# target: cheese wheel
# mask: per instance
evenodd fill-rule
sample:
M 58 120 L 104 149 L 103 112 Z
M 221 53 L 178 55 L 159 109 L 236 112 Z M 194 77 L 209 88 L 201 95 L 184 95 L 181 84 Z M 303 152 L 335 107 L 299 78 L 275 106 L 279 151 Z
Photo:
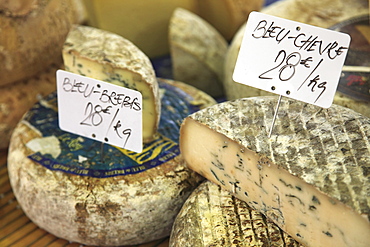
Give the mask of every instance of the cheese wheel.
M 143 146 L 143 153 L 136 153 L 106 144 L 102 146 L 99 142 L 59 130 L 55 93 L 36 104 L 24 117 L 13 132 L 9 150 L 8 163 L 9 179 L 15 195 L 24 212 L 35 224 L 58 237 L 88 245 L 112 246 L 140 244 L 168 236 L 175 217 L 187 197 L 203 178 L 187 168 L 179 151 L 178 143 L 180 123 L 188 114 L 215 103 L 211 97 L 185 84 L 173 81 L 159 79 L 164 105 L 159 128 L 159 134 L 155 140 Z
M 169 53 L 168 30 L 169 23 L 173 12 L 176 8 L 181 8 L 186 9 L 198 15 L 207 21 L 219 31 L 227 40 L 231 39 L 238 28 L 245 20 L 250 12 L 254 10 L 259 10 L 263 4 L 264 0 L 200 0 L 158 0 L 154 1 L 138 0 L 84 0 L 89 16 L 89 25 L 105 30 L 116 33 L 126 38 L 138 46 L 144 53 L 153 58 L 164 56 Z
M 0 86 L 33 76 L 49 67 L 52 63 L 59 64 L 62 62 L 61 51 L 64 41 L 70 28 L 73 23 L 79 23 L 85 20 L 85 14 L 84 9 L 80 0 L 69 0 L 65 1 L 53 0 L 36 0 L 38 1 L 10 2 L 4 1 L 0 13 Z M 21 4 L 15 7 L 12 5 L 17 3 Z M 20 16 L 14 13 L 24 14 Z
M 279 227 L 305 246 L 344 246 L 366 247 L 370 242 L 370 185 L 369 181 L 370 155 L 370 119 L 350 109 L 336 105 L 326 109 L 289 99 L 282 100 L 271 137 L 268 137 L 278 97 L 261 96 L 228 101 L 205 109 L 195 113 L 186 118 L 181 128 L 180 141 L 180 150 L 190 168 L 229 191 L 234 191 L 234 196 L 247 202 L 249 206 L 257 210 L 276 223 Z
M 296 0 L 282 0 L 274 3 L 262 9 L 261 12 L 264 13 L 320 27 L 327 28 L 351 18 L 355 18 L 364 15 L 369 15 L 369 11 L 367 7 L 367 1 L 361 0 L 352 1 L 350 5 L 345 0 L 327 1 L 309 1 L 311 2 Z M 232 41 L 228 49 L 226 56 L 224 68 L 224 78 L 223 83 L 227 100 L 247 97 L 273 95 L 271 93 L 235 82 L 232 78 L 237 58 L 245 30 L 245 23 L 237 32 Z M 361 99 L 357 99 L 337 92 L 333 103 L 348 107 L 366 116 L 370 116 L 370 102 Z M 356 43 L 357 37 L 351 35 L 352 39 L 351 43 Z M 354 48 L 350 47 L 349 52 Z
M 74 25 L 69 32 L 63 47 L 63 60 L 67 71 L 128 88 L 139 91 L 142 95 L 143 101 L 143 138 L 144 142 L 152 141 L 155 137 L 159 123 L 161 107 L 158 86 L 154 69 L 148 57 L 130 41 L 120 36 L 110 32 L 88 26 Z
M 222 84 L 224 59 L 227 49 L 227 42 L 215 28 L 195 14 L 182 8 L 177 8 L 174 12 L 171 18 L 169 28 L 169 39 L 173 72 L 173 79 L 182 81 L 196 87 L 212 96 L 216 97 L 223 96 L 223 89 Z
M 56 90 L 56 83 L 55 74 L 57 69 L 62 66 L 51 65 L 49 68 L 35 76 L 28 79 L 22 80 L 12 84 L 0 86 L 1 95 L 0 100 L 0 149 L 4 149 L 8 147 L 12 131 L 24 114 L 28 111 L 30 107 L 38 101 L 38 97 L 43 97 Z
M 279 246 L 288 246 L 295 247 L 302 246 L 263 215 L 250 207 L 243 201 L 236 198 L 219 186 L 209 181 L 206 181 L 196 188 L 185 202 L 175 220 L 171 233 L 169 247 L 191 247 L 195 246 L 200 247 L 212 246 L 217 247 L 231 246 L 246 247 Z

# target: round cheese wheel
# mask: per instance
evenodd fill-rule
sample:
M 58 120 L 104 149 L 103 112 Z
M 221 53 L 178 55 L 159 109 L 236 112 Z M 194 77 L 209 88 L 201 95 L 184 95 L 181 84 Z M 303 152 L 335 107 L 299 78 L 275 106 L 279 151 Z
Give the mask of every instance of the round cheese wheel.
M 251 247 L 274 246 L 288 246 L 295 247 L 302 246 L 273 223 L 262 214 L 253 209 L 246 203 L 236 198 L 231 194 L 217 185 L 209 181 L 204 181 L 197 189 L 196 188 L 185 202 L 175 220 L 171 233 L 169 247 L 206 247 L 210 246 L 219 247 L 230 246 Z
M 61 50 L 65 39 L 70 28 L 73 23 L 79 23 L 85 21 L 85 12 L 81 0 L 69 0 L 65 1 L 53 0 L 39 0 L 35 1 L 25 1 L 21 2 L 17 1 L 2 1 L 0 8 L 0 85 L 8 84 L 23 79 L 30 77 L 44 70 L 53 63 L 62 63 Z
M 210 24 L 195 14 L 187 10 L 178 7 L 174 12 L 171 18 L 169 28 L 169 41 L 173 72 L 173 79 L 182 81 L 198 88 L 214 97 L 219 97 L 224 95 L 222 83 L 223 73 L 223 68 L 224 60 L 228 45 L 224 37 Z
M 89 245 L 107 245 L 111 246 L 139 244 L 168 236 L 175 217 L 189 193 L 204 179 L 187 168 L 179 150 L 178 142 L 180 125 L 184 117 L 193 112 L 216 103 L 211 97 L 188 85 L 178 82 L 158 79 L 162 97 L 162 112 L 157 139 L 143 145 L 143 153 L 137 153 L 106 144 L 102 144 L 93 140 L 62 131 L 58 126 L 56 95 L 51 95 L 38 103 L 26 114 L 13 133 L 9 150 L 8 162 L 9 178 L 15 195 L 24 212 L 35 224 L 60 238 Z
M 56 84 L 55 73 L 59 66 L 53 65 L 48 68 L 48 69 L 29 79 L 22 80 L 12 84 L 0 86 L 1 95 L 0 100 L 0 139 L 2 140 L 0 143 L 0 150 L 8 147 L 12 131 L 22 117 L 30 108 L 34 104 L 38 101 L 38 97 L 42 97 L 47 95 L 56 90 Z
M 361 16 L 369 16 L 368 1 L 360 0 L 352 1 L 350 5 L 346 0 L 327 1 L 329 0 L 319 1 L 315 0 L 310 2 L 298 0 L 282 0 L 274 3 L 262 9 L 261 12 L 266 14 L 325 28 L 329 28 L 349 19 L 356 19 Z M 227 100 L 232 100 L 246 97 L 272 95 L 274 94 L 235 82 L 232 77 L 240 48 L 245 31 L 245 23 L 235 35 L 228 49 L 225 60 L 224 69 L 224 78 L 223 83 Z M 333 103 L 350 108 L 366 116 L 370 116 L 370 101 L 362 98 L 355 98 L 340 92 L 335 95 Z M 369 47 L 369 41 L 358 35 L 352 35 L 355 31 L 360 32 L 354 27 L 351 33 L 351 45 L 348 53 L 357 56 L 362 52 L 364 57 L 369 57 L 369 50 L 358 52 L 356 44 L 360 43 L 362 46 L 364 42 Z M 367 90 L 361 89 L 363 93 L 369 95 L 369 85 Z M 345 81 L 349 76 L 341 76 L 341 80 Z M 369 78 L 367 76 L 356 74 L 357 77 Z M 365 36 L 369 29 L 365 29 L 362 36 Z M 370 59 L 359 59 L 357 60 L 368 61 Z M 359 23 L 359 26 L 364 29 L 363 24 Z M 348 29 L 345 31 L 348 33 Z

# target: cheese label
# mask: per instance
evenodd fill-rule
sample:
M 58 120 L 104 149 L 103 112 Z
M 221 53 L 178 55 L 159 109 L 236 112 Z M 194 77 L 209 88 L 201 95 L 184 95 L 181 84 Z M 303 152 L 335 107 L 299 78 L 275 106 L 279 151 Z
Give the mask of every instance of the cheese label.
M 241 46 L 238 56 L 233 76 L 234 81 L 311 104 L 326 108 L 330 107 L 337 89 L 342 67 L 350 44 L 350 36 L 347 34 L 317 27 L 257 12 L 252 12 L 249 16 Z
M 339 23 L 331 27 L 332 30 L 344 32 L 350 34 L 352 40 L 343 68 L 338 88 L 338 91 L 357 100 L 370 102 L 370 18 L 368 14 L 364 16 L 359 16 Z
M 105 143 L 114 145 L 136 152 L 141 152 L 143 140 L 142 135 L 142 96 L 140 92 L 135 90 L 130 89 L 102 81 L 61 70 L 57 70 L 57 84 L 59 125 L 61 129 L 67 131 Z
M 179 145 L 179 131 L 182 120 L 190 114 L 201 109 L 196 103 L 193 104 L 194 99 L 182 90 L 176 87 L 158 80 L 158 83 L 163 96 L 161 100 L 162 108 L 158 134 L 154 140 L 143 145 L 143 149 L 140 153 L 121 148 L 117 146 L 106 144 L 101 147 L 101 142 L 65 131 L 59 128 L 58 119 L 57 94 L 53 93 L 33 106 L 25 116 L 24 121 L 28 122 L 30 126 L 42 134 L 42 139 L 53 137 L 54 153 L 49 153 L 50 148 L 38 149 L 31 149 L 35 152 L 27 157 L 51 170 L 56 170 L 83 176 L 99 177 L 100 178 L 139 173 L 160 165 L 174 158 L 180 154 Z M 38 138 L 39 143 L 43 142 Z M 30 149 L 31 145 L 26 144 Z M 34 143 L 32 146 L 38 146 Z M 36 142 L 35 138 L 32 142 Z

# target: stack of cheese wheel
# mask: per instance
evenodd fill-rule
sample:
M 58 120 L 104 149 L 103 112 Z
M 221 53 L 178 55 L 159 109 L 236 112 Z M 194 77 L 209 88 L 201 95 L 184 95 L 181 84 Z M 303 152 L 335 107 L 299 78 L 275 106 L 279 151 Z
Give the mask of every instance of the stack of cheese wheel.
M 361 16 L 369 16 L 368 0 L 357 0 L 353 1 L 349 4 L 347 0 L 317 0 L 308 2 L 300 0 L 282 0 L 274 3 L 262 9 L 261 12 L 275 16 L 316 26 L 325 28 L 329 28 L 349 19 L 355 19 Z M 267 95 L 272 95 L 271 93 L 248 86 L 234 82 L 232 78 L 235 65 L 245 30 L 245 24 L 237 32 L 232 41 L 227 52 L 224 68 L 224 87 L 227 99 L 231 100 L 245 97 Z M 366 116 L 370 116 L 370 103 L 369 99 L 365 100 L 349 96 L 337 91 L 334 101 L 334 103 L 348 107 Z M 358 38 L 352 35 L 351 43 L 364 42 L 361 40 L 355 40 Z M 369 80 L 367 84 L 368 88 L 362 93 L 369 95 L 368 91 L 370 86 Z M 363 51 L 369 56 L 369 47 L 367 51 Z M 367 48 L 369 45 L 369 40 L 367 40 Z M 370 32 L 368 27 L 367 31 L 363 32 Z M 370 59 L 366 59 L 368 64 Z M 351 52 L 352 46 L 348 51 Z M 370 69 L 367 66 L 367 71 Z
M 0 102 L 0 148 L 7 148 L 9 143 L 10 134 L 23 114 L 37 101 L 37 95 L 45 96 L 56 89 L 55 80 L 55 72 L 57 68 L 62 66 L 62 60 L 61 51 L 63 43 L 72 24 L 77 23 L 81 23 L 86 17 L 81 0 L 70 0 L 66 1 L 52 0 L 15 0 L 13 1 L 0 1 L 0 89 L 1 93 Z
M 271 137 L 269 133 L 274 113 L 277 97 L 259 96 L 224 102 L 194 113 L 185 119 L 180 131 L 180 149 L 188 167 L 220 186 L 264 215 L 297 241 L 308 247 L 325 247 L 329 246 L 344 247 L 352 246 L 361 247 L 370 246 L 370 188 L 369 179 L 370 159 L 370 119 L 348 108 L 336 105 L 326 109 L 291 99 L 282 100 Z M 184 236 L 198 235 L 202 229 L 190 228 L 182 230 Z M 207 228 L 203 233 L 210 238 L 217 235 L 217 228 Z M 206 219 L 212 220 L 212 216 L 205 211 L 197 214 L 203 214 Z M 198 203 L 197 207 L 201 210 L 203 206 Z M 197 217 L 189 216 L 189 221 Z M 187 224 L 179 222 L 179 226 Z M 243 241 L 250 241 L 247 237 Z M 182 217 L 182 221 L 188 220 Z
M 8 166 L 10 181 L 17 200 L 28 217 L 40 227 L 59 237 L 72 241 L 90 245 L 105 245 L 114 246 L 139 244 L 168 236 L 175 217 L 187 197 L 203 178 L 187 168 L 179 150 L 178 142 L 180 125 L 184 117 L 197 110 L 215 104 L 211 97 L 195 88 L 180 82 L 156 78 L 148 57 L 129 41 L 115 34 L 86 26 L 73 26 L 64 44 L 63 53 L 66 70 L 140 91 L 143 97 L 143 130 L 144 144 L 142 153 L 136 153 L 106 144 L 102 146 L 99 142 L 87 138 L 62 131 L 58 126 L 56 95 L 52 94 L 39 102 L 26 114 L 13 133 L 9 150 Z

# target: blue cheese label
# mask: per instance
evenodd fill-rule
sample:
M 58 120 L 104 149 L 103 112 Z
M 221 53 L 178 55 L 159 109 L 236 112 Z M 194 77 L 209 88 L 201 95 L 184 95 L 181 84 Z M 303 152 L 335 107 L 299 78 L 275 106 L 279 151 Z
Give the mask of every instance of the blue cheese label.
M 83 76 L 62 70 L 57 70 L 57 89 L 59 125 L 61 129 L 76 134 L 106 143 L 114 145 L 137 152 L 141 152 L 143 140 L 142 135 L 142 96 L 139 91 L 119 86 L 106 82 Z
M 249 16 L 236 64 L 233 76 L 234 81 L 273 93 L 277 94 L 322 107 L 327 108 L 331 106 L 335 93 L 337 89 L 342 67 L 347 53 L 351 38 L 348 34 L 342 33 L 305 24 L 257 12 L 252 12 Z
M 179 88 L 163 82 L 159 80 L 158 83 L 163 94 L 162 101 L 162 109 L 160 123 L 158 130 L 158 134 L 154 140 L 143 145 L 143 150 L 139 153 L 108 144 L 103 144 L 98 141 L 61 130 L 58 125 L 57 94 L 53 93 L 32 107 L 26 115 L 24 119 L 41 133 L 43 137 L 28 143 L 27 146 L 35 152 L 28 157 L 38 163 L 51 170 L 57 170 L 77 175 L 103 178 L 108 177 L 138 173 L 160 165 L 170 160 L 179 155 L 179 130 L 183 119 L 190 114 L 199 110 L 199 106 L 191 104 L 193 98 Z M 49 138 L 53 139 L 51 150 L 58 150 L 57 154 L 43 151 L 48 149 L 41 147 L 46 146 L 44 139 Z

